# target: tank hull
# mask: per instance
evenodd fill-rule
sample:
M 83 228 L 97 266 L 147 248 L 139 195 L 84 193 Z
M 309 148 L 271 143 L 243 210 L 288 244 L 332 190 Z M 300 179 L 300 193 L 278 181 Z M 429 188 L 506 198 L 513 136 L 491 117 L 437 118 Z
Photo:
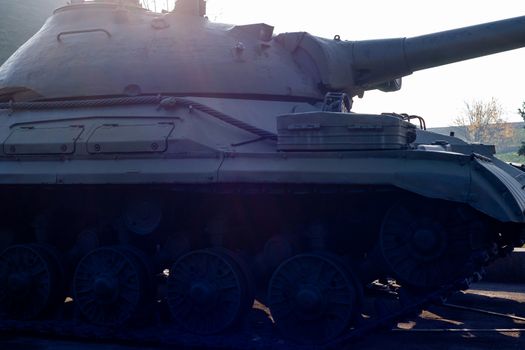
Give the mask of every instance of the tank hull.
M 9 185 L 132 185 L 162 185 L 173 187 L 188 185 L 197 187 L 222 188 L 250 185 L 255 187 L 322 186 L 391 186 L 429 198 L 448 200 L 469 205 L 487 215 L 503 222 L 523 222 L 525 196 L 521 188 L 525 181 L 521 173 L 502 163 L 474 153 L 469 155 L 452 152 L 424 151 L 419 149 L 292 152 L 276 151 L 276 141 L 255 139 L 253 134 L 211 117 L 206 113 L 183 107 L 160 111 L 157 107 L 139 106 L 131 110 L 127 107 L 112 107 L 89 109 L 63 109 L 34 111 L 18 110 L 1 112 L 0 135 L 3 145 L 0 155 L 0 184 Z M 276 132 L 276 120 L 249 114 L 248 110 L 269 107 L 276 114 L 282 114 L 291 109 L 314 109 L 312 105 L 293 102 L 246 101 L 194 98 L 195 103 L 204 102 L 215 107 L 219 103 L 222 110 L 245 106 L 247 118 L 243 115 L 235 118 L 270 133 Z

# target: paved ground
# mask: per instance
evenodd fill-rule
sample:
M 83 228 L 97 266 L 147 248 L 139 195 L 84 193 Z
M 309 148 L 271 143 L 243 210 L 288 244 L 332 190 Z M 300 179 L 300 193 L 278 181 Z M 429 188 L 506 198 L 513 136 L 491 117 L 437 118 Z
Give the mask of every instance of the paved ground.
M 452 350 L 525 349 L 525 324 L 525 320 L 515 320 L 499 316 L 441 306 L 432 306 L 417 318 L 399 324 L 395 331 L 378 331 L 372 336 L 347 346 L 347 349 L 369 350 L 374 349 L 419 350 L 436 350 L 448 349 Z M 525 317 L 525 285 L 509 285 L 482 283 L 464 293 L 458 294 L 449 300 L 448 303 L 458 305 L 477 308 L 500 313 Z M 25 338 L 3 335 L 0 339 L 0 350 L 67 350 L 71 349 L 80 350 L 115 350 L 152 349 L 150 348 L 91 343 L 87 344 L 64 341 Z M 466 332 L 450 331 L 453 330 L 472 329 Z M 494 327 L 501 330 L 493 331 Z M 514 329 L 523 329 L 524 331 L 518 331 Z

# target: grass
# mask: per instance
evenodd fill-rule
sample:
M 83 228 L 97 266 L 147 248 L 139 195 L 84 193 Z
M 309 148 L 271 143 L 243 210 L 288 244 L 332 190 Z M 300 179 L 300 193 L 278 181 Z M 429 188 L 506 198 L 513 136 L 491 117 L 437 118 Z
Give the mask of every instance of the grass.
M 503 161 L 508 162 L 518 163 L 525 164 L 525 156 L 521 156 L 516 153 L 518 152 L 510 152 L 506 153 L 499 153 L 495 155 L 497 158 Z

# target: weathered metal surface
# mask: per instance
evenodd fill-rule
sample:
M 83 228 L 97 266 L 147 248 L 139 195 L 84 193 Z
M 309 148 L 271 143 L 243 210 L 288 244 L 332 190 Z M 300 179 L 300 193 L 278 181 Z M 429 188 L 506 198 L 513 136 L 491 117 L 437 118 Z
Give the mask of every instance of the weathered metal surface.
M 151 13 L 139 8 L 122 8 L 112 3 L 97 3 L 86 5 L 75 5 L 58 9 L 43 28 L 0 69 L 0 90 L 10 87 L 21 87 L 32 90 L 35 94 L 49 98 L 75 96 L 132 95 L 152 93 L 267 95 L 296 96 L 310 98 L 322 98 L 316 90 L 314 81 L 294 64 L 290 53 L 278 45 L 260 40 L 255 31 L 238 29 L 231 25 L 213 23 L 202 17 L 171 13 L 164 15 Z M 57 68 L 49 71 L 50 64 Z
M 114 154 L 137 153 L 164 152 L 167 150 L 167 139 L 174 128 L 172 123 L 158 124 L 133 124 L 129 125 L 113 124 L 107 124 L 97 127 L 88 138 L 87 143 L 87 148 L 88 152 L 93 154 L 100 153 L 110 153 Z
M 57 127 L 23 127 L 15 128 L 4 143 L 4 153 L 8 155 L 63 154 L 73 154 L 75 151 L 75 145 L 76 141 L 83 131 L 83 127 L 73 126 L 75 127 L 59 126 Z
M 337 151 L 360 150 L 387 150 L 406 149 L 416 138 L 415 125 L 394 116 L 373 116 L 372 119 L 369 115 L 337 113 L 296 113 L 277 117 L 278 137 L 278 149 L 282 151 L 323 151 L 333 150 Z

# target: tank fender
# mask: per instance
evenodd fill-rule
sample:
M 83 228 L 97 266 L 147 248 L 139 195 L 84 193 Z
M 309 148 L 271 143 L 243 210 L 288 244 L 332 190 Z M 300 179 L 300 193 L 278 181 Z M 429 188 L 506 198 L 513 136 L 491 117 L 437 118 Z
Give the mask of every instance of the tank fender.
M 462 163 L 452 167 L 450 162 L 438 162 L 431 166 L 427 163 L 420 166 L 409 166 L 407 170 L 396 172 L 393 177 L 392 183 L 397 187 L 426 197 L 465 203 L 491 217 L 502 222 L 525 222 L 524 212 L 525 208 L 525 191 L 520 183 L 509 173 L 499 167 L 488 158 L 475 154 L 470 157 L 460 157 L 456 159 Z M 447 152 L 429 152 L 421 151 L 429 155 L 440 156 L 451 155 Z
M 394 151 L 359 151 L 330 153 L 322 152 L 284 152 L 280 154 L 237 154 L 225 157 L 219 168 L 217 182 L 223 183 L 239 184 L 243 183 L 307 185 L 309 184 L 355 186 L 392 186 L 424 197 L 466 204 L 483 213 L 501 222 L 525 223 L 525 191 L 516 175 L 489 158 L 477 154 L 467 155 L 459 153 L 440 151 L 404 150 Z
M 525 193 L 524 186 L 519 182 L 510 174 L 489 159 L 481 156 L 475 155 L 473 167 L 471 174 L 471 191 L 469 201 L 470 205 L 491 216 L 502 221 L 520 222 L 524 222 L 525 200 Z

